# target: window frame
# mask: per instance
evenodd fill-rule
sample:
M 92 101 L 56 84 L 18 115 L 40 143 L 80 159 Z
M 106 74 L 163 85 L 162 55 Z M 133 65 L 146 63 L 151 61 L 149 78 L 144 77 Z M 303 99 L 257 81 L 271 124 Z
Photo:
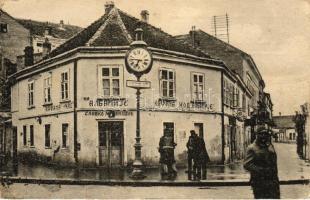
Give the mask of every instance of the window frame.
M 27 146 L 27 125 L 23 125 L 23 146 Z
M 27 85 L 27 98 L 28 104 L 27 102 L 28 108 L 34 108 L 35 106 L 34 107 L 35 101 L 34 102 L 35 86 L 35 81 L 33 80 L 31 81 L 29 81 Z M 30 85 L 32 85 L 32 89 L 31 90 Z
M 43 79 L 43 92 L 44 100 L 44 104 L 51 104 L 52 102 L 52 76 L 51 74 L 47 76 Z M 49 94 L 47 96 L 46 92 L 47 90 Z
M 62 123 L 62 127 L 61 128 L 62 132 L 60 133 L 62 133 L 61 138 L 62 139 L 61 148 L 65 149 L 69 148 L 69 123 Z M 64 133 L 64 125 L 66 125 L 67 129 L 67 130 L 66 134 L 65 134 Z M 64 140 L 64 135 L 65 135 L 66 135 L 66 140 L 64 144 Z
M 98 95 L 102 98 L 108 99 L 111 98 L 122 98 L 124 95 L 124 69 L 123 65 L 117 65 L 114 64 L 110 65 L 98 65 L 97 69 L 98 79 L 97 77 Z M 107 89 L 109 90 L 109 94 L 107 95 L 104 94 L 103 79 L 104 81 L 104 79 L 109 81 L 109 85 Z M 118 95 L 114 95 L 113 92 L 114 89 L 118 89 L 113 87 L 113 80 L 117 80 L 119 81 L 118 86 L 119 93 Z M 107 69 L 109 69 L 109 74 L 108 76 L 104 76 L 103 74 L 103 70 L 104 68 Z M 118 76 L 113 76 L 112 72 L 113 70 L 114 69 L 118 69 Z
M 176 73 L 175 69 L 163 67 L 159 69 L 159 85 L 160 97 L 161 99 L 174 100 L 176 99 Z M 167 83 L 167 96 L 164 96 L 163 90 L 164 92 L 163 86 L 163 82 L 166 81 Z M 173 93 L 172 98 L 170 95 L 169 83 L 173 83 L 173 90 L 172 88 Z M 167 80 L 162 79 L 162 73 L 163 71 L 167 71 Z M 172 72 L 173 74 L 173 78 L 172 81 L 169 77 L 169 72 Z
M 30 125 L 29 127 L 29 131 L 30 143 L 30 147 L 34 147 L 35 146 L 34 139 L 34 125 Z
M 60 97 L 61 101 L 67 101 L 71 99 L 70 96 L 70 75 L 69 70 L 64 70 L 66 71 L 61 72 L 60 79 Z M 64 80 L 63 75 L 66 74 L 67 74 L 67 80 Z M 67 88 L 65 87 L 66 85 L 67 87 Z M 65 95 L 66 94 L 68 95 Z
M 8 33 L 9 29 L 9 24 L 7 23 L 0 23 L 0 33 Z M 7 26 L 5 28 L 6 31 L 2 31 L 4 30 L 3 26 Z
M 192 101 L 197 102 L 204 102 L 205 100 L 205 75 L 204 73 L 196 72 L 191 72 L 191 97 Z M 200 88 L 199 86 L 202 86 L 202 91 L 198 91 L 200 90 L 198 89 L 197 94 L 198 92 L 198 99 L 196 99 L 196 95 L 197 97 L 195 90 L 195 84 L 199 84 L 198 85 L 198 88 Z M 194 81 L 194 76 L 197 76 L 197 82 Z M 201 94 L 202 99 L 199 99 L 199 94 L 200 92 L 203 94 Z M 202 77 L 202 82 L 199 81 L 199 78 Z
M 45 124 L 44 127 L 44 147 L 47 148 L 51 148 L 51 124 Z M 48 136 L 47 138 L 47 127 L 49 127 Z M 47 140 L 49 144 L 47 146 Z

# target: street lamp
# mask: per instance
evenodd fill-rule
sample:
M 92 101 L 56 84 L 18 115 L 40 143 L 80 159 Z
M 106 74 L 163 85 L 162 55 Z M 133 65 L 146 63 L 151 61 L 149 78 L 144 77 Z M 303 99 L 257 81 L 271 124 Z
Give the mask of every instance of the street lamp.
M 140 122 L 140 101 L 141 89 L 146 89 L 150 88 L 150 82 L 146 81 L 140 81 L 141 75 L 148 73 L 151 69 L 153 61 L 151 52 L 147 48 L 147 44 L 143 40 L 143 31 L 141 28 L 137 28 L 135 31 L 136 36 L 135 41 L 130 44 L 130 50 L 126 54 L 125 59 L 125 63 L 127 71 L 135 75 L 137 79 L 136 81 L 132 80 L 129 80 L 126 82 L 127 86 L 136 89 L 136 138 L 135 136 L 136 143 L 134 144 L 135 152 L 135 159 L 133 163 L 133 169 L 132 173 L 130 177 L 134 179 L 141 179 L 145 178 L 145 176 L 142 169 L 143 165 L 141 157 L 141 151 L 142 145 L 141 145 Z

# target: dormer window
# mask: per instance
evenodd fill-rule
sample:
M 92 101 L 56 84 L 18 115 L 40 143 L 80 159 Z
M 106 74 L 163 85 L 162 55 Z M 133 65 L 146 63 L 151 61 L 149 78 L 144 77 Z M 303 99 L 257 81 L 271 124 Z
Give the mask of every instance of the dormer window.
M 0 26 L 0 33 L 7 33 L 8 31 L 8 24 L 1 23 Z

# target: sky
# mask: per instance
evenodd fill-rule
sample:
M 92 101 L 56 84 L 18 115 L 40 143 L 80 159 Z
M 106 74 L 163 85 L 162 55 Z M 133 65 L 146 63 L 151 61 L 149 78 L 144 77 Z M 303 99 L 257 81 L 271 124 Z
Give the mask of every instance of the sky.
M 294 114 L 294 111 L 300 109 L 300 105 L 310 100 L 310 81 L 308 81 L 310 74 L 310 0 L 193 0 L 189 1 L 183 0 L 114 0 L 115 6 L 139 19 L 141 10 L 148 10 L 150 14 L 150 23 L 173 35 L 186 34 L 194 26 L 207 32 L 212 34 L 211 23 L 212 16 L 224 15 L 227 13 L 230 19 L 230 43 L 246 52 L 252 56 L 262 75 L 266 85 L 265 91 L 271 93 L 271 97 L 274 104 L 274 115 L 278 115 L 279 111 L 283 115 Z M 66 23 L 86 27 L 94 21 L 104 14 L 104 5 L 107 0 L 0 0 L 0 6 L 6 11 L 14 17 L 44 21 L 54 22 L 58 23 L 61 19 Z

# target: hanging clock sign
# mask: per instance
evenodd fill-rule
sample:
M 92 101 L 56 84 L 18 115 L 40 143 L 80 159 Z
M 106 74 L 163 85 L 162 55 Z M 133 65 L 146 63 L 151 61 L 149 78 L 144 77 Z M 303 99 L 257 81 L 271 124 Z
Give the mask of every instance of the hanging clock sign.
M 142 75 L 147 73 L 151 70 L 153 61 L 152 54 L 146 47 L 147 46 L 134 46 L 126 53 L 125 60 L 125 64 L 128 71 L 130 73 L 134 74 L 138 77 L 142 76 Z

